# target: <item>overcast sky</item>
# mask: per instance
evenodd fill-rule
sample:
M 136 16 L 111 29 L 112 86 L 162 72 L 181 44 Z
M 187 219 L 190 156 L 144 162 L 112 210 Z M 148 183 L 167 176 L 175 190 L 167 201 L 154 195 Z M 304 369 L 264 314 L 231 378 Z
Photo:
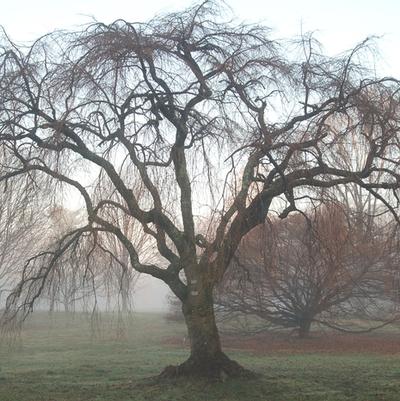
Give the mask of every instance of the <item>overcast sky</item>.
M 312 31 L 331 55 L 348 49 L 368 36 L 375 35 L 382 37 L 378 42 L 382 58 L 377 61 L 377 69 L 383 74 L 400 77 L 400 57 L 399 53 L 400 35 L 400 2 L 396 0 L 337 0 L 329 2 L 320 0 L 282 0 L 278 1 L 258 0 L 228 0 L 224 3 L 230 6 L 238 21 L 261 22 L 274 29 L 276 37 L 291 37 L 302 32 Z M 77 29 L 80 25 L 90 22 L 92 17 L 101 22 L 108 23 L 120 18 L 130 21 L 144 21 L 159 13 L 179 10 L 187 7 L 193 2 L 187 0 L 30 0 L 1 0 L 0 22 L 14 41 L 30 41 L 47 32 L 57 29 Z M 153 280 L 148 287 L 142 289 L 136 303 L 138 309 L 159 308 L 165 307 L 165 296 L 167 288 Z
M 379 42 L 379 47 L 383 60 L 379 61 L 378 69 L 388 75 L 400 76 L 400 58 L 398 49 L 400 42 L 400 2 L 396 0 L 337 0 L 329 2 L 318 0 L 282 0 L 278 1 L 258 0 L 228 0 L 224 3 L 229 5 L 238 20 L 255 21 L 262 22 L 274 29 L 276 36 L 287 37 L 309 31 L 314 31 L 329 53 L 337 53 L 347 49 L 368 36 L 375 35 L 382 36 Z M 91 17 L 102 22 L 111 22 L 119 17 L 128 21 L 143 21 L 150 18 L 156 14 L 179 10 L 193 3 L 188 0 L 64 0 L 2 0 L 0 22 L 15 41 L 26 41 L 52 30 L 63 28 L 75 28 L 81 24 L 89 22 Z

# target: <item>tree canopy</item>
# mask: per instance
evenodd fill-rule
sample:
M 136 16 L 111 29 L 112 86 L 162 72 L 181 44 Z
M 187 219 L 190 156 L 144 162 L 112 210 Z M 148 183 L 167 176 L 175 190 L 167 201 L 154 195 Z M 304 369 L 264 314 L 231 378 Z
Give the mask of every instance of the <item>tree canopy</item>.
M 275 212 L 283 218 L 304 205 L 313 194 L 313 188 L 326 188 L 354 183 L 375 196 L 397 218 L 399 123 L 399 82 L 392 77 L 378 78 L 367 67 L 369 40 L 338 56 L 326 56 L 311 35 L 305 35 L 297 41 L 276 41 L 267 27 L 224 21 L 224 12 L 217 2 L 205 1 L 182 12 L 161 16 L 144 23 L 130 23 L 120 19 L 109 25 L 94 23 L 77 32 L 57 32 L 46 35 L 27 47 L 17 45 L 4 35 L 0 52 L 0 148 L 13 162 L 1 165 L 0 181 L 8 181 L 25 174 L 32 180 L 44 175 L 54 182 L 74 188 L 83 199 L 87 213 L 87 222 L 64 236 L 58 247 L 38 263 L 32 258 L 25 267 L 21 282 L 9 299 L 8 310 L 30 310 L 52 268 L 58 257 L 88 232 L 95 242 L 104 232 L 113 234 L 126 249 L 133 269 L 163 280 L 182 302 L 191 341 L 192 357 L 175 372 L 239 373 L 241 369 L 222 353 L 214 320 L 211 290 L 222 278 L 243 236 L 263 222 L 268 214 Z M 138 222 L 159 255 L 156 262 L 146 263 L 118 221 L 110 218 L 109 209 L 115 209 Z M 337 156 L 351 141 L 364 148 L 362 166 L 340 163 Z M 132 189 L 138 179 L 143 189 L 139 196 Z

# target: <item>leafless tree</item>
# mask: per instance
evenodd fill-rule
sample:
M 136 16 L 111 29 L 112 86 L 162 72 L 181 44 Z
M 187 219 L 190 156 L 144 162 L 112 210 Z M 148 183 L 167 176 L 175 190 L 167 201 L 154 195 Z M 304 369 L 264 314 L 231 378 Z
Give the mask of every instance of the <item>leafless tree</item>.
M 375 222 L 369 225 L 368 237 L 357 225 L 359 214 L 353 216 L 345 206 L 335 203 L 309 211 L 306 216 L 296 214 L 282 221 L 276 220 L 271 221 L 263 227 L 258 227 L 247 236 L 240 246 L 230 270 L 219 289 L 217 301 L 221 308 L 223 317 L 235 317 L 240 320 L 244 315 L 257 317 L 264 324 L 260 327 L 248 325 L 248 331 L 276 327 L 296 328 L 300 337 L 308 337 L 313 321 L 339 330 L 365 332 L 392 322 L 396 317 L 396 305 L 389 294 L 385 293 L 385 283 L 391 263 L 390 253 L 393 249 L 387 222 L 380 225 Z M 359 327 L 354 323 L 355 319 L 362 319 L 364 323 L 363 327 Z
M 104 232 L 98 235 L 97 245 L 100 257 L 103 261 L 103 275 L 107 295 L 110 300 L 117 297 L 118 301 L 118 310 L 125 314 L 133 309 L 133 296 L 140 277 L 139 272 L 132 268 L 129 253 L 126 247 L 120 242 L 116 236 L 111 233 Z M 144 231 L 142 226 L 139 221 L 133 218 L 118 208 L 108 208 L 105 212 L 107 216 L 107 220 L 113 222 L 119 226 L 123 234 L 132 244 L 136 250 L 141 256 L 141 261 L 145 263 L 151 263 L 156 256 L 155 244 Z M 144 198 L 146 194 L 141 182 L 131 182 L 130 188 L 137 198 Z M 114 202 L 123 203 L 123 199 L 117 194 L 110 193 L 110 197 Z M 106 188 L 99 188 L 100 196 L 104 196 Z
M 132 300 L 138 280 L 140 274 L 131 268 L 128 252 L 115 237 L 105 232 L 97 233 L 95 240 L 88 234 L 60 256 L 49 275 L 45 292 L 50 302 L 50 311 L 54 310 L 56 304 L 62 304 L 65 312 L 74 311 L 77 301 L 80 309 L 97 309 L 98 299 L 105 300 L 110 307 L 116 306 L 118 311 L 126 314 L 132 310 Z M 59 245 L 59 241 L 67 234 L 82 225 L 81 211 L 72 211 L 60 206 L 51 208 L 47 244 L 42 247 L 48 251 Z M 143 258 L 150 260 L 153 250 L 146 241 L 146 237 L 137 222 L 115 209 L 107 210 L 107 218 L 115 224 L 119 224 L 124 234 L 135 245 L 135 249 L 140 250 Z
M 71 312 L 75 310 L 76 303 L 83 300 L 86 297 L 91 297 L 98 286 L 99 277 L 96 281 L 96 286 L 93 286 L 92 275 L 88 276 L 88 260 L 87 256 L 90 251 L 91 244 L 87 241 L 82 240 L 79 244 L 76 244 L 58 258 L 49 275 L 42 297 L 48 299 L 50 312 L 54 311 L 57 305 L 62 305 L 65 312 Z M 77 228 L 82 224 L 82 220 L 79 211 L 72 211 L 62 206 L 54 205 L 49 212 L 47 234 L 41 252 L 50 252 L 58 247 L 60 240 L 71 231 Z M 93 260 L 93 254 L 89 259 Z M 93 262 L 90 266 L 92 269 Z
M 355 183 L 372 193 L 396 216 L 396 191 L 399 185 L 398 164 L 398 81 L 392 78 L 377 78 L 362 65 L 368 58 L 369 40 L 338 57 L 325 56 L 311 37 L 304 37 L 298 45 L 273 39 L 270 31 L 265 26 L 224 23 L 219 6 L 211 1 L 206 1 L 185 11 L 156 18 L 146 23 L 131 23 L 119 20 L 110 25 L 96 23 L 77 33 L 58 32 L 39 39 L 30 47 L 19 47 L 4 37 L 0 59 L 0 142 L 14 153 L 14 162 L 2 168 L 0 181 L 35 172 L 72 187 L 82 196 L 87 210 L 87 223 L 64 236 L 57 249 L 26 266 L 20 283 L 8 299 L 7 316 L 30 310 L 58 258 L 83 236 L 89 234 L 96 242 L 96 234 L 105 232 L 114 235 L 126 249 L 133 269 L 164 281 L 182 302 L 192 354 L 181 366 L 167 368 L 163 375 L 238 376 L 248 372 L 222 352 L 213 309 L 213 289 L 223 277 L 242 238 L 252 229 L 265 221 L 270 209 L 279 209 L 282 218 L 305 204 L 310 188 Z M 145 263 L 119 224 L 108 220 L 106 209 L 116 209 L 139 222 L 160 253 L 158 263 Z M 361 170 L 345 169 L 334 160 L 335 151 L 351 133 L 365 142 L 368 152 Z M 77 167 L 84 168 L 112 187 L 121 201 L 115 201 L 106 194 L 99 200 L 88 180 L 77 172 Z M 131 191 L 129 178 L 133 175 L 142 181 L 147 196 L 139 198 Z M 200 214 L 213 212 L 209 231 L 200 230 Z
M 12 182 L 0 182 L 0 303 L 0 307 L 4 305 L 4 294 L 8 293 L 15 285 L 19 278 L 19 268 L 25 259 L 33 256 L 43 242 L 42 237 L 42 231 L 45 218 L 38 210 L 45 211 L 49 204 L 43 194 L 37 194 L 36 189 L 32 187 L 30 180 L 24 177 L 20 177 Z M 0 155 L 0 163 L 4 165 L 6 154 Z

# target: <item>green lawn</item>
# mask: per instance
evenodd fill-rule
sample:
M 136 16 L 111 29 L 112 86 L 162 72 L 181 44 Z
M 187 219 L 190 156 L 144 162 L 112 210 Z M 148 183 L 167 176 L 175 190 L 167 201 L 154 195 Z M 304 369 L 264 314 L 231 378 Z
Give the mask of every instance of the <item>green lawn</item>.
M 165 345 L 163 340 L 170 337 L 183 335 L 185 331 L 183 325 L 166 323 L 161 316 L 154 314 L 136 314 L 127 329 L 126 339 L 118 339 L 118 329 L 114 318 L 108 315 L 102 317 L 103 330 L 91 330 L 89 320 L 78 314 L 73 319 L 61 314 L 49 319 L 46 314 L 38 314 L 28 322 L 20 337 L 13 340 L 12 348 L 6 340 L 0 349 L 0 401 L 62 401 L 99 400 L 170 401 L 189 400 L 226 401 L 231 400 L 262 401 L 283 401 L 400 400 L 400 355 L 356 354 L 323 354 L 313 353 L 289 355 L 285 354 L 256 355 L 251 352 L 228 350 L 229 354 L 246 367 L 260 373 L 260 378 L 249 381 L 229 381 L 214 384 L 198 381 L 182 381 L 162 385 L 145 379 L 159 373 L 166 365 L 180 363 L 187 355 L 187 350 Z

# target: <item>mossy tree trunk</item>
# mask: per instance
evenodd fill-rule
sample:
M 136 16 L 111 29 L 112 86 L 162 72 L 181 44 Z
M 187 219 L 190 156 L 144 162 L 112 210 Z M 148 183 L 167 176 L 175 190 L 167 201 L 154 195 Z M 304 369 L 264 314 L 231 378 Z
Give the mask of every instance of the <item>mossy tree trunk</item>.
M 249 377 L 253 375 L 237 363 L 229 358 L 223 353 L 219 334 L 215 319 L 212 290 L 211 286 L 193 289 L 189 293 L 187 298 L 182 305 L 182 309 L 188 332 L 188 336 L 190 343 L 190 355 L 188 359 L 179 366 L 168 366 L 161 375 L 161 377 L 169 377 L 184 376 L 201 377 L 214 380 L 223 380 L 227 377 Z

